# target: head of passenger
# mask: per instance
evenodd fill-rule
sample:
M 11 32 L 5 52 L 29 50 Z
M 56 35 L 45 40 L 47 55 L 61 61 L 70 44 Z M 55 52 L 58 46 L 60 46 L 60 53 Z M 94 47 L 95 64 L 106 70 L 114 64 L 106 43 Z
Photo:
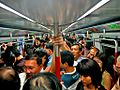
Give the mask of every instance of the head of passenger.
M 93 86 L 97 88 L 98 88 L 99 85 L 101 85 L 102 74 L 100 70 L 100 68 L 96 61 L 89 59 L 85 59 L 81 61 L 77 66 L 77 71 L 80 73 L 81 77 L 80 78 L 82 82 L 83 86 L 88 86 L 88 87 L 92 85 Z
M 44 48 L 45 44 L 45 40 L 43 39 L 41 39 L 40 42 L 40 48 Z
M 99 55 L 99 49 L 95 47 L 92 47 L 89 52 L 87 56 L 87 58 L 93 59 L 98 53 Z
M 71 52 L 72 52 L 74 56 L 74 60 L 77 60 L 80 56 L 82 53 L 82 46 L 81 45 L 76 43 L 77 44 L 73 44 L 71 47 Z
M 85 40 L 84 42 L 84 37 L 81 37 L 80 41 L 79 39 L 79 42 L 82 46 L 83 47 L 87 46 L 86 45 Z
M 103 67 L 103 63 L 99 57 L 97 56 L 96 56 L 92 59 L 97 62 L 101 69 L 102 72 Z
M 24 70 L 27 75 L 27 78 L 29 78 L 36 74 L 40 72 L 42 68 L 42 59 L 36 54 L 32 54 L 34 55 L 29 55 L 25 57 L 24 66 Z
M 61 58 L 62 68 L 66 69 L 64 70 L 67 71 L 69 67 L 73 67 L 74 59 L 74 58 L 73 54 L 69 51 L 62 51 L 61 54 Z
M 19 90 L 20 88 L 20 79 L 18 73 L 11 67 L 1 67 L 0 70 L 0 90 Z
M 45 45 L 45 49 L 48 55 L 52 55 L 53 53 L 53 44 L 52 43 L 48 43 Z
M 119 77 L 120 75 L 120 54 L 117 59 L 116 65 L 114 65 L 114 69 L 117 73 Z
M 61 86 L 58 80 L 55 75 L 49 72 L 42 72 L 40 73 L 39 73 L 34 76 L 29 80 L 28 80 L 26 84 L 24 85 L 23 90 L 61 90 Z
M 15 50 L 15 60 L 14 64 L 15 70 L 19 72 L 20 73 L 24 71 L 23 68 L 24 63 L 23 56 L 18 50 Z
M 35 43 L 34 44 L 35 48 L 41 47 L 40 46 L 40 38 L 36 37 L 38 38 L 35 38 Z
M 45 69 L 47 66 L 47 64 L 49 60 L 48 59 L 48 55 L 46 51 L 47 50 L 45 50 L 41 48 L 42 49 L 39 48 L 35 50 L 35 53 L 41 58 L 43 67 Z

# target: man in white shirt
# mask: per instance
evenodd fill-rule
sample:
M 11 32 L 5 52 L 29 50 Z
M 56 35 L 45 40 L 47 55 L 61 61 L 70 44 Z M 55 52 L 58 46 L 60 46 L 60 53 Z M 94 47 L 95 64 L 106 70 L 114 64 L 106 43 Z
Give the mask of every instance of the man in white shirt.
M 25 57 L 24 66 L 24 73 L 22 73 L 19 75 L 21 79 L 21 89 L 19 90 L 23 90 L 22 89 L 27 80 L 29 79 L 34 75 L 38 73 L 43 71 L 43 67 L 42 60 L 37 54 L 32 54 L 34 55 L 29 55 Z
M 82 52 L 82 46 L 80 44 L 76 43 L 71 46 L 71 51 L 74 56 L 74 62 L 73 66 L 77 66 L 78 63 L 82 61 L 81 60 L 85 59 L 86 57 L 82 55 L 83 50 Z

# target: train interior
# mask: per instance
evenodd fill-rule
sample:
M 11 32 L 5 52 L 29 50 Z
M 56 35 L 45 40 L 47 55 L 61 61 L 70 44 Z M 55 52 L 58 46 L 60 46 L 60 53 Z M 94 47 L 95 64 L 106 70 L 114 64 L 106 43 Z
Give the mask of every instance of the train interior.
M 112 56 L 114 56 L 115 61 L 116 60 L 118 55 L 120 55 L 120 4 L 120 0 L 0 0 L 0 47 L 3 43 L 7 44 L 10 42 L 14 43 L 17 48 L 23 47 L 24 49 L 24 45 L 26 42 L 28 46 L 34 44 L 34 41 L 32 37 L 35 35 L 36 36 L 42 38 L 46 35 L 50 36 L 51 35 L 55 36 L 59 34 L 60 33 L 64 35 L 68 35 L 72 36 L 75 32 L 75 34 L 79 40 L 82 36 L 88 38 L 85 40 L 87 44 L 89 49 L 92 45 L 96 46 L 99 50 L 107 55 Z M 1 50 L 0 53 L 2 53 Z
M 24 36 L 28 37 L 31 35 L 35 35 L 40 36 L 44 33 L 46 33 L 56 35 L 59 31 L 63 34 L 70 33 L 75 33 L 80 36 L 83 35 L 84 37 L 87 33 L 87 36 L 91 39 L 86 41 L 87 42 L 91 43 L 98 47 L 101 51 L 105 51 L 105 47 L 107 47 L 113 49 L 115 53 L 119 53 L 120 51 L 120 43 L 119 45 L 120 40 L 120 36 L 119 32 L 120 28 L 120 6 L 119 4 L 120 0 L 69 0 L 65 0 L 67 1 L 61 0 L 11 0 L 0 0 L 0 43 L 6 43 L 10 41 L 17 42 L 23 39 Z
M 119 54 L 120 54 L 120 4 L 119 6 L 120 0 L 0 0 L 0 45 L 3 43 L 7 43 L 12 41 L 13 43 L 17 43 L 17 45 L 21 45 L 21 41 L 24 45 L 25 39 L 23 38 L 29 38 L 27 41 L 28 44 L 32 44 L 34 43 L 30 36 L 35 35 L 40 37 L 44 34 L 49 34 L 56 35 L 60 32 L 63 34 L 68 34 L 68 32 L 71 36 L 74 32 L 77 36 L 81 36 L 89 38 L 90 39 L 85 41 L 89 43 L 89 44 L 94 45 L 101 50 L 101 51 L 106 53 L 107 50 L 110 50 L 111 54 L 115 56 L 116 59 Z

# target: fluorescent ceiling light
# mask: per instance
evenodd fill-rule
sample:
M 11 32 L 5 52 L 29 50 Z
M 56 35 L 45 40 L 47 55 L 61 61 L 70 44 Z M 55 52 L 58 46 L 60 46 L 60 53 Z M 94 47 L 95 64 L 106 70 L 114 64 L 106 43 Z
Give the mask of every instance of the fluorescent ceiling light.
M 78 21 L 85 17 L 91 13 L 99 8 L 105 4 L 109 1 L 111 0 L 103 0 L 101 1 L 92 8 L 79 18 L 77 19 Z
M 73 23 L 63 30 L 62 32 L 64 32 L 68 29 L 74 25 L 78 23 L 78 21 L 84 18 L 90 14 L 94 11 L 96 10 L 111 0 L 102 0 L 98 3 L 84 14 L 80 17 L 78 18 L 76 22 Z
M 27 20 L 32 22 L 35 23 L 35 21 L 27 17 L 20 13 L 9 7 L 1 3 L 0 2 L 0 7 L 9 11 L 25 19 L 27 19 Z
M 37 22 L 22 14 L 9 7 L 5 5 L 0 2 L 0 7 L 13 13 L 29 21 L 34 23 L 39 24 Z M 50 30 L 50 29 L 40 24 L 39 23 L 40 26 L 48 30 Z

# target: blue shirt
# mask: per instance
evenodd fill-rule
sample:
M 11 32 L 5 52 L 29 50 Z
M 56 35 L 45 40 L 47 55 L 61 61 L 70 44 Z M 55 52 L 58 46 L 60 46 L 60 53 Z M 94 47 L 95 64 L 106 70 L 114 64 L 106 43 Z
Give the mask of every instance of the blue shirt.
M 51 54 L 48 58 L 49 62 L 48 60 L 47 66 L 50 66 L 52 63 L 52 56 Z
M 80 76 L 78 72 L 76 71 L 76 67 L 74 71 L 70 73 L 66 73 L 62 75 L 61 79 L 65 87 L 67 88 L 73 84 L 78 80 Z

